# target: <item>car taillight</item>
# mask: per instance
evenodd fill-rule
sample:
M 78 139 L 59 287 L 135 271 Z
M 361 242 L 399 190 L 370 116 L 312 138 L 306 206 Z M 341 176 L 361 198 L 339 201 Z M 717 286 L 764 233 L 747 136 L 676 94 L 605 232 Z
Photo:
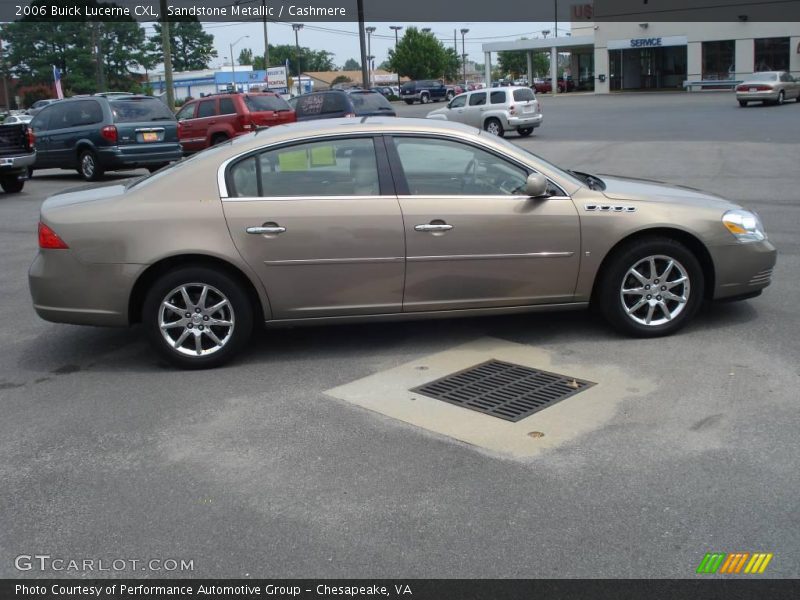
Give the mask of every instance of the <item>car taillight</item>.
M 253 123 L 248 115 L 241 114 L 239 117 L 239 122 L 242 129 L 246 130 L 250 130 L 254 128 Z
M 27 138 L 27 142 L 29 149 L 33 150 L 35 146 L 35 134 L 33 130 L 29 127 L 28 127 L 26 132 Z
M 510 105 L 509 108 L 509 113 L 511 114 L 515 114 L 516 109 L 515 105 Z
M 100 132 L 102 138 L 112 143 L 117 143 L 118 137 L 117 128 L 112 125 L 102 127 Z
M 46 249 L 69 249 L 68 245 L 49 227 L 40 221 L 38 227 L 38 240 L 39 248 Z

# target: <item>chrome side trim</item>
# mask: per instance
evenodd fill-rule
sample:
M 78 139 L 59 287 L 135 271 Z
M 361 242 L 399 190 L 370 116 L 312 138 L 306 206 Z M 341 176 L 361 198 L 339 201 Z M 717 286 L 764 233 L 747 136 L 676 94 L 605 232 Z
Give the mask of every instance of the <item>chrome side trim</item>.
M 409 256 L 407 260 L 411 262 L 446 261 L 477 260 L 495 260 L 518 259 L 543 258 L 555 258 L 570 257 L 574 255 L 574 252 L 568 251 L 563 252 L 544 252 L 511 254 L 486 254 L 464 255 L 419 256 Z
M 361 264 L 384 263 L 396 263 L 405 261 L 403 257 L 358 257 L 354 258 L 331 258 L 309 259 L 263 261 L 266 266 L 293 266 L 316 265 L 322 264 L 326 265 L 337 264 Z
M 329 196 L 282 196 L 248 197 L 223 197 L 222 202 L 258 202 L 281 201 L 335 200 L 369 200 L 384 199 L 396 201 L 396 196 L 392 195 L 366 195 L 362 196 L 352 195 L 344 195 L 336 196 L 333 195 Z

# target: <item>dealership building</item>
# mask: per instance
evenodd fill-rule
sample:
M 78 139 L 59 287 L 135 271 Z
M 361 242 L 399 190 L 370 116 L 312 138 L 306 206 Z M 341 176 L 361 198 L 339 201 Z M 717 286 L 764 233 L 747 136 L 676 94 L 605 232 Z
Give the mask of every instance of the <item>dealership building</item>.
M 641 90 L 700 89 L 731 88 L 735 82 L 756 71 L 785 70 L 800 78 L 800 24 L 793 22 L 753 22 L 744 15 L 732 22 L 591 22 L 591 4 L 575 4 L 570 7 L 570 26 L 553 32 L 553 37 L 483 44 L 487 78 L 490 73 L 493 54 L 502 51 L 517 51 L 528 53 L 528 81 L 537 75 L 531 71 L 533 53 L 547 53 L 550 58 L 550 72 L 544 76 L 555 78 L 560 65 L 580 89 L 602 93 Z

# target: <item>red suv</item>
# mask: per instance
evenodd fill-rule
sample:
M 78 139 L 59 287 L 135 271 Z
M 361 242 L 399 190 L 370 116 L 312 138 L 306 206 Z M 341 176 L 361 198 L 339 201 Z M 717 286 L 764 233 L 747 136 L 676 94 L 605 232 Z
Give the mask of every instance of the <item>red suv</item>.
M 232 138 L 248 133 L 260 126 L 270 126 L 297 121 L 295 112 L 281 96 L 271 92 L 260 92 L 256 93 L 231 93 L 215 94 L 187 102 L 177 113 L 179 125 L 179 138 L 184 152 L 189 153 L 198 151 Z

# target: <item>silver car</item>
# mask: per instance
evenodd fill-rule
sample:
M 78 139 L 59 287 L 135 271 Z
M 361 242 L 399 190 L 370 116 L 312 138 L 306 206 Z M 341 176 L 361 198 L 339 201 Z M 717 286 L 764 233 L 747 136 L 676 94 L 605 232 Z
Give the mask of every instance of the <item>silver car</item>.
M 740 106 L 745 107 L 750 101 L 758 101 L 763 103 L 782 104 L 787 100 L 793 99 L 800 103 L 800 82 L 786 71 L 766 71 L 751 74 L 740 84 L 736 88 L 736 97 Z
M 187 369 L 220 365 L 243 347 L 258 321 L 273 326 L 503 314 L 594 306 L 619 330 L 636 337 L 667 335 L 684 326 L 705 300 L 755 297 L 769 284 L 776 255 L 757 215 L 727 200 L 695 190 L 646 181 L 563 170 L 505 140 L 464 125 L 427 120 L 373 117 L 362 119 L 334 119 L 276 126 L 228 141 L 131 183 L 66 192 L 46 199 L 41 210 L 38 253 L 29 271 L 33 308 L 45 320 L 77 324 L 125 326 L 139 321 L 156 349 L 166 359 Z
M 444 120 L 458 122 L 483 129 L 491 134 L 502 137 L 506 131 L 515 131 L 521 136 L 527 136 L 542 124 L 543 118 L 540 104 L 533 90 L 527 87 L 515 87 L 511 86 L 485 89 L 464 93 L 454 98 L 443 108 L 433 111 L 427 115 L 428 119 Z

